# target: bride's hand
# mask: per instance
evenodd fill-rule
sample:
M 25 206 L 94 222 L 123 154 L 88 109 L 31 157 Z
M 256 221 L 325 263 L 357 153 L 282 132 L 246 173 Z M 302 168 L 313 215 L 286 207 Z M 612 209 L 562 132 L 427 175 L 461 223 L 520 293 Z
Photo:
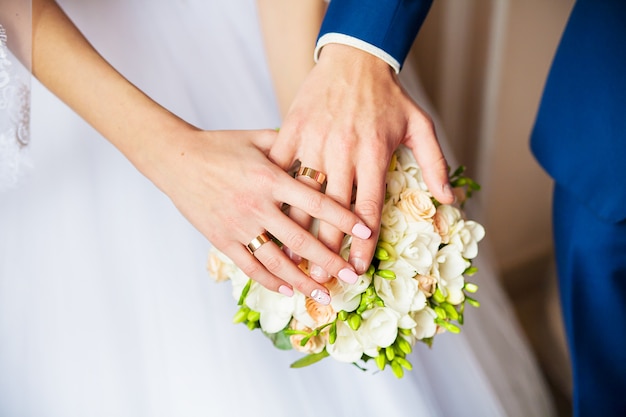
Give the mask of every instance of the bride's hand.
M 350 282 L 356 281 L 357 277 L 352 266 L 283 213 L 280 206 L 285 203 L 338 228 L 343 233 L 351 234 L 355 225 L 362 225 L 355 230 L 363 230 L 362 223 L 357 216 L 331 199 L 294 179 L 268 159 L 266 153 L 278 134 L 272 130 L 259 131 L 196 131 L 172 142 L 165 153 L 167 160 L 153 166 L 169 168 L 152 178 L 158 177 L 157 184 L 171 199 L 184 216 L 220 250 L 232 259 L 246 275 L 272 290 L 290 294 L 293 288 L 327 305 L 330 300 L 327 289 L 306 275 L 271 241 L 261 245 L 252 255 L 246 247 L 256 237 L 267 231 L 278 240 L 306 258 L 322 266 L 333 275 Z
M 363 273 L 371 261 L 376 245 L 385 193 L 385 178 L 391 156 L 401 142 L 412 149 L 418 162 L 423 169 L 425 181 L 435 198 L 444 203 L 453 202 L 453 196 L 448 182 L 446 161 L 439 146 L 432 121 L 405 93 L 391 68 L 379 58 L 348 46 L 332 44 L 324 46 L 318 63 L 306 79 L 291 107 L 269 157 L 283 168 L 287 168 L 296 160 L 300 160 L 302 165 L 325 173 L 327 179 L 326 194 L 346 207 L 350 207 L 353 185 L 357 186 L 354 211 L 373 232 L 374 238 L 366 240 L 353 239 L 349 260 L 359 273 Z M 344 232 L 327 223 L 321 223 L 317 238 L 333 251 L 339 251 Z M 305 227 L 309 227 L 311 219 L 306 213 L 292 209 L 289 215 Z M 312 267 L 311 275 L 322 283 L 328 279 L 325 268 L 321 265 Z M 304 183 L 321 188 L 313 181 L 304 177 L 297 177 Z M 295 248 L 290 249 L 305 257 Z

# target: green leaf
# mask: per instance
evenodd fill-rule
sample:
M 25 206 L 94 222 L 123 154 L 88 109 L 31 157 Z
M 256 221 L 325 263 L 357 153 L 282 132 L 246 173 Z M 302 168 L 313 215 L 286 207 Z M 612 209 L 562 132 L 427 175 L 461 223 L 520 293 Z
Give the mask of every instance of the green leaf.
M 313 364 L 329 356 L 328 352 L 324 348 L 320 353 L 310 354 L 298 360 L 291 364 L 290 368 L 302 368 Z
M 291 343 L 289 333 L 285 329 L 281 331 L 276 333 L 268 333 L 264 332 L 264 335 L 270 339 L 275 347 L 282 350 L 291 350 L 293 347 Z

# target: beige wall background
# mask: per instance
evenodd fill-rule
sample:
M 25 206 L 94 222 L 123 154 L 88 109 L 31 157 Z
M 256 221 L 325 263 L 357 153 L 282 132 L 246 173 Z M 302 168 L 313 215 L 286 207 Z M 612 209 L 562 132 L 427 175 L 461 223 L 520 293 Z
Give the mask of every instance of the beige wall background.
M 529 150 L 529 137 L 549 67 L 574 0 L 436 0 L 416 43 L 415 57 L 421 76 L 459 161 L 468 166 L 471 174 L 483 187 L 474 204 L 481 205 L 479 217 L 489 233 L 497 264 L 502 271 L 514 269 L 551 251 L 551 181 L 534 160 Z
M 411 58 L 417 67 L 424 85 L 459 162 L 469 167 L 469 172 L 483 187 L 471 204 L 476 210 L 475 216 L 486 228 L 493 257 L 505 287 L 511 296 L 523 326 L 558 399 L 562 398 L 563 409 L 567 415 L 571 379 L 556 290 L 556 280 L 552 261 L 551 206 L 552 182 L 535 161 L 529 149 L 529 140 L 543 88 L 554 53 L 572 7 L 575 0 L 436 0 L 415 45 Z

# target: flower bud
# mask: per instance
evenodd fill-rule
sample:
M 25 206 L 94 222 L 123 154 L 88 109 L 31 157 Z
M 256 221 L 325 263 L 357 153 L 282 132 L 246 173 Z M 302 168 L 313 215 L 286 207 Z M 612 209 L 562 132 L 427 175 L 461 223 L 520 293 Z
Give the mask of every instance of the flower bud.
M 396 359 L 394 360 L 404 368 L 410 371 L 411 369 L 412 371 L 413 367 L 411 363 L 407 360 L 406 359 L 401 357 L 394 358 Z
M 478 286 L 476 284 L 467 282 L 464 287 L 465 290 L 470 293 L 474 293 L 478 290 Z
M 359 328 L 361 324 L 362 320 L 361 316 L 358 314 L 351 314 L 348 319 L 347 321 L 349 325 L 352 330 L 357 331 Z
M 386 261 L 390 259 L 389 253 L 384 249 L 380 247 L 377 247 L 375 252 L 374 257 L 382 261 Z
M 247 320 L 253 322 L 259 321 L 260 317 L 260 313 L 256 311 L 250 310 L 247 315 Z
M 377 275 L 385 279 L 390 280 L 394 280 L 396 279 L 396 275 L 395 272 L 392 271 L 387 269 L 377 270 L 376 275 Z
M 405 339 L 401 337 L 397 337 L 396 343 L 399 349 L 405 354 L 410 354 L 412 350 L 412 347 L 410 343 Z
M 250 310 L 247 306 L 242 306 L 239 310 L 235 315 L 232 320 L 235 324 L 244 322 L 245 321 Z
M 444 302 L 445 301 L 445 297 L 443 295 L 440 289 L 441 288 L 437 288 L 433 294 L 433 296 L 432 297 L 435 302 L 440 303 Z
M 394 361 L 391 362 L 391 367 L 393 372 L 395 376 L 399 379 L 403 377 L 404 371 L 402 367 L 398 362 L 394 360 Z
M 437 315 L 439 319 L 445 320 L 447 317 L 445 310 L 440 306 L 435 306 L 433 309 Z
M 387 362 L 385 354 L 382 352 L 380 352 L 375 358 L 375 362 L 377 366 L 381 371 L 384 370 L 385 367 Z
M 457 311 L 454 306 L 449 303 L 446 302 L 441 305 L 445 311 L 448 317 L 453 320 L 458 320 L 459 315 Z
M 342 321 L 345 321 L 348 317 L 349 313 L 347 311 L 343 310 L 341 310 L 338 314 L 338 319 Z
M 385 355 L 388 361 L 392 361 L 395 357 L 395 353 L 393 349 L 393 347 L 389 346 L 385 348 Z
M 477 308 L 480 307 L 480 302 L 470 297 L 465 297 L 466 301 L 472 306 Z

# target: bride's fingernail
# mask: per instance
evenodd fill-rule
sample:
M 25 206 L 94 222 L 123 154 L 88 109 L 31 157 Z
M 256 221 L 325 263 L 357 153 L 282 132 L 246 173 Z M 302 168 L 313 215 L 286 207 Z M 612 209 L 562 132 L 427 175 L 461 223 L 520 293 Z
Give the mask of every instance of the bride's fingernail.
M 453 202 L 456 202 L 456 196 L 455 196 L 451 186 L 450 184 L 445 184 L 443 187 L 443 192 L 449 197 L 455 198 L 454 199 L 455 201 Z
M 345 268 L 341 270 L 340 270 L 338 274 L 338 277 L 343 281 L 347 283 L 351 284 L 355 283 L 358 279 L 358 275 L 353 271 L 351 269 Z
M 311 298 L 323 305 L 329 305 L 331 301 L 331 298 L 329 294 L 319 289 L 314 289 L 311 294 Z
M 356 223 L 352 229 L 352 235 L 358 238 L 363 239 L 367 239 L 371 236 L 372 232 L 370 228 L 369 228 L 365 225 L 360 223 Z
M 326 281 L 329 277 L 328 273 L 322 268 L 319 266 L 314 264 L 310 267 L 310 271 L 309 272 L 311 277 L 315 279 L 317 281 Z
M 294 293 L 294 291 L 290 288 L 284 285 L 280 285 L 278 289 L 278 292 L 288 297 L 292 297 Z
M 289 258 L 296 264 L 301 264 L 299 263 L 303 260 L 302 259 L 299 255 L 294 252 L 289 248 L 288 247 L 284 247 L 284 251 Z

